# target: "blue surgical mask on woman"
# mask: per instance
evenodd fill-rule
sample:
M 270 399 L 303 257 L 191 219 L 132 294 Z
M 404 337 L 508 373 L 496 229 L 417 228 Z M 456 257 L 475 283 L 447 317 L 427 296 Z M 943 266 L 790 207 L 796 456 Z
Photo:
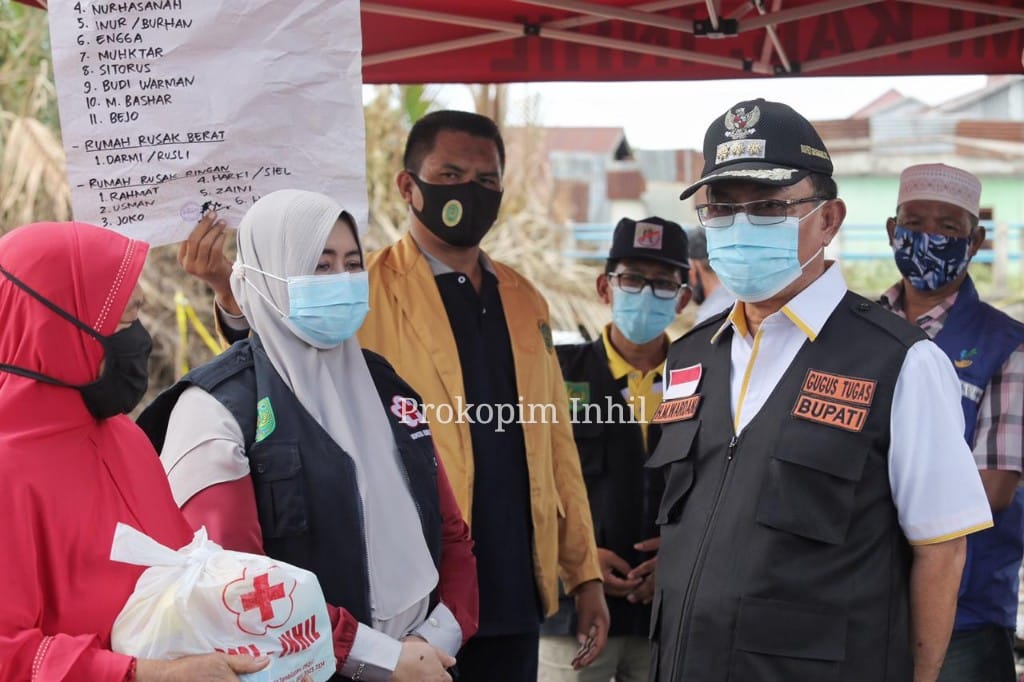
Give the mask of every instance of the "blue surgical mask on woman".
M 272 307 L 290 322 L 312 345 L 324 349 L 335 347 L 354 335 L 361 326 L 369 310 L 369 296 L 368 275 L 366 271 L 353 273 L 347 272 L 323 275 L 305 275 L 282 278 L 245 264 L 241 266 L 287 283 L 289 302 L 289 311 L 287 316 L 254 285 L 253 289 Z
M 895 226 L 892 247 L 898 269 L 914 288 L 923 291 L 933 291 L 953 281 L 962 274 L 969 264 L 971 237 L 961 238 L 938 234 L 913 231 L 901 226 Z
M 753 224 L 746 213 L 735 213 L 732 226 L 706 229 L 707 245 L 709 261 L 723 286 L 741 301 L 755 303 L 766 300 L 776 295 L 799 278 L 805 266 L 822 251 L 823 246 L 804 263 L 799 262 L 799 223 L 819 209 L 824 202 L 802 217 L 788 217 L 783 222 L 766 225 Z
M 640 345 L 648 342 L 661 335 L 675 317 L 677 298 L 663 299 L 656 297 L 648 284 L 639 293 L 631 293 L 618 289 L 613 293 L 612 314 L 614 324 L 630 342 Z

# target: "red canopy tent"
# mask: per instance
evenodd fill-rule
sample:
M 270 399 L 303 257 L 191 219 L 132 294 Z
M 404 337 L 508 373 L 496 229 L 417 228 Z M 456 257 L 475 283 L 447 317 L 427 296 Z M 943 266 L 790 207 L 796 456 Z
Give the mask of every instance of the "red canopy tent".
M 364 49 L 364 83 L 681 80 L 789 75 L 835 75 L 990 74 L 1021 73 L 1024 47 L 1024 2 L 1017 0 L 650 0 L 378 0 L 361 2 Z M 43 8 L 47 0 L 19 0 Z

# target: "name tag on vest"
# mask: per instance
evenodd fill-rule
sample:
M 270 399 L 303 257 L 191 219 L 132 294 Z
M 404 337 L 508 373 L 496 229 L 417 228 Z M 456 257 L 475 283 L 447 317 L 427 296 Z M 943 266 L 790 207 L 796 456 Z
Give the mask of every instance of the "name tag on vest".
M 834 374 L 811 369 L 807 374 L 791 414 L 802 419 L 854 432 L 862 431 L 873 399 L 877 381 Z
M 702 397 L 701 395 L 694 395 L 689 397 L 673 400 L 663 401 L 659 406 L 651 421 L 656 424 L 668 423 L 691 419 L 695 416 Z

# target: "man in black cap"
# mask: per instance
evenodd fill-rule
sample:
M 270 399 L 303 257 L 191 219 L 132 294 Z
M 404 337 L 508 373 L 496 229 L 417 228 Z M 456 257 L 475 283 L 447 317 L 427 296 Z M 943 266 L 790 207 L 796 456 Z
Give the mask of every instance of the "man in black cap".
M 605 270 L 596 280 L 597 294 L 612 309 L 612 321 L 597 340 L 589 343 L 561 346 L 557 350 L 570 400 L 574 432 L 589 499 L 611 621 L 610 635 L 604 652 L 587 668 L 574 672 L 571 663 L 577 647 L 575 613 L 572 600 L 563 596 L 559 612 L 545 623 L 541 642 L 539 682 L 606 682 L 613 678 L 622 682 L 645 680 L 650 664 L 648 635 L 654 579 L 654 555 L 658 542 L 654 517 L 663 481 L 657 472 L 643 470 L 643 464 L 658 439 L 658 429 L 647 424 L 661 400 L 662 368 L 670 345 L 665 330 L 689 301 L 687 237 L 678 224 L 656 217 L 636 221 L 624 217 L 616 227 Z
M 710 317 L 732 306 L 736 299 L 721 284 L 708 259 L 706 235 L 702 226 L 688 231 L 688 244 L 690 271 L 689 276 L 689 284 L 693 294 L 693 300 L 698 306 L 695 316 L 694 324 L 699 324 Z
M 936 680 L 951 630 L 967 534 L 992 525 L 987 500 L 963 434 L 959 383 L 948 359 L 920 330 L 847 289 L 839 267 L 822 256 L 845 217 L 826 147 L 810 122 L 786 105 L 756 99 L 738 103 L 711 124 L 705 137 L 703 178 L 683 192 L 684 199 L 706 185 L 707 201 L 696 208 L 706 232 L 710 264 L 739 303 L 696 327 L 671 347 L 666 364 L 663 401 L 652 421 L 662 427 L 662 438 L 646 465 L 664 470 L 666 483 L 657 518 L 662 530 L 652 621 L 652 679 L 661 682 L 822 682 L 928 682 Z

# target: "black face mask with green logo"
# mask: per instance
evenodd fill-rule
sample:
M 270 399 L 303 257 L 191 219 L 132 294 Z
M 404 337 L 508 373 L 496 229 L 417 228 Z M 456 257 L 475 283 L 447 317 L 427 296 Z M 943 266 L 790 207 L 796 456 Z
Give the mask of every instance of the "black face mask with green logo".
M 452 246 L 467 247 L 478 245 L 496 220 L 503 195 L 501 191 L 489 189 L 474 181 L 457 184 L 434 184 L 425 182 L 410 172 L 422 195 L 424 202 L 421 211 L 412 206 L 413 212 L 420 222 L 439 238 Z

